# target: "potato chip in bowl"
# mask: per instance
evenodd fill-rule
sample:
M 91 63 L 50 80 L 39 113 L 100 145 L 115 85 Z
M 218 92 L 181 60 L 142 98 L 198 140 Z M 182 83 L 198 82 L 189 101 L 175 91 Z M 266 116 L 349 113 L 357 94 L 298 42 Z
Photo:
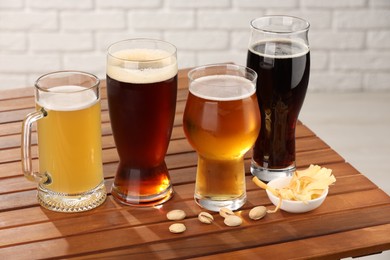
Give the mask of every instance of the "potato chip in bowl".
M 276 212 L 279 208 L 288 212 L 299 213 L 310 211 L 320 206 L 325 199 L 328 192 L 328 187 L 333 184 L 336 180 L 331 170 L 317 165 L 310 165 L 310 167 L 304 170 L 297 171 L 291 176 L 278 178 L 271 181 L 267 184 L 261 181 L 256 177 L 252 178 L 255 184 L 266 190 L 267 194 L 271 201 L 276 207 L 274 210 L 267 211 L 270 213 Z

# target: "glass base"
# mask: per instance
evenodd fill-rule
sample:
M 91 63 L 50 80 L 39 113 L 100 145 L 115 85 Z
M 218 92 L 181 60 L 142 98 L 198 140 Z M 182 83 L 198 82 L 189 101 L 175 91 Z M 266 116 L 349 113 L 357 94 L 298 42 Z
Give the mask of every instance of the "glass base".
M 211 211 L 218 212 L 219 212 L 221 208 L 227 208 L 233 211 L 238 209 L 242 207 L 245 203 L 247 197 L 245 192 L 244 194 L 243 194 L 239 197 L 232 199 L 221 198 L 207 197 L 203 197 L 197 194 L 195 194 L 194 198 L 196 203 L 201 207 Z
M 67 213 L 80 212 L 87 211 L 95 208 L 101 205 L 106 199 L 107 195 L 105 186 L 103 180 L 98 186 L 91 190 L 83 193 L 77 194 L 72 194 L 58 193 L 51 190 L 47 189 L 41 185 L 38 186 L 38 201 L 40 205 L 47 209 L 58 212 L 63 212 Z
M 117 186 L 113 185 L 111 193 L 116 201 L 117 201 L 123 204 L 131 206 L 146 207 L 155 206 L 159 205 L 171 199 L 174 193 L 173 189 L 171 184 L 165 191 L 164 191 L 158 194 L 155 194 L 147 196 L 132 196 L 121 193 L 116 187 Z
M 296 165 L 292 165 L 288 167 L 280 169 L 271 169 L 259 166 L 256 162 L 252 160 L 251 165 L 250 172 L 251 170 L 252 175 L 257 177 L 261 180 L 267 182 L 268 182 L 277 178 L 281 177 L 292 176 L 296 169 Z

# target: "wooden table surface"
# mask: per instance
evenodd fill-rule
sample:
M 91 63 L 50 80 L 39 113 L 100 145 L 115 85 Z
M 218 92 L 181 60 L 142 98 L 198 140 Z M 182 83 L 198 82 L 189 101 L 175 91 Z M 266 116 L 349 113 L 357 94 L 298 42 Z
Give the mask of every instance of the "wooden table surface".
M 111 194 L 103 205 L 89 212 L 67 214 L 48 211 L 38 205 L 36 197 L 36 185 L 23 178 L 20 161 L 20 139 L 21 121 L 26 114 L 34 110 L 33 88 L 0 91 L 0 259 L 75 258 L 95 259 L 100 258 L 125 259 L 152 259 L 193 258 L 219 259 L 227 257 L 257 259 L 318 258 L 330 259 L 371 254 L 390 249 L 390 197 L 351 165 L 303 124 L 297 126 L 297 168 L 304 168 L 313 163 L 332 169 L 338 181 L 329 189 L 329 194 L 323 205 L 312 212 L 301 214 L 292 214 L 280 211 L 257 221 L 249 220 L 248 213 L 251 208 L 258 205 L 271 206 L 265 192 L 252 183 L 249 171 L 250 154 L 246 155 L 247 189 L 248 201 L 239 212 L 244 221 L 240 227 L 226 227 L 221 216 L 214 213 L 215 221 L 210 225 L 200 223 L 196 217 L 201 210 L 193 200 L 197 155 L 188 143 L 182 129 L 182 117 L 188 90 L 187 71 L 182 69 L 179 73 L 179 88 L 175 124 L 166 160 L 174 186 L 175 196 L 160 208 L 139 208 L 121 205 L 114 201 Z M 106 97 L 105 84 L 103 80 L 102 119 L 104 176 L 108 190 L 110 191 L 118 161 L 115 145 L 111 133 Z M 183 222 L 188 230 L 181 234 L 172 234 L 167 229 L 173 222 L 166 220 L 166 213 L 173 209 L 182 209 L 188 214 Z M 36 137 L 34 133 L 33 140 L 34 165 L 37 166 Z

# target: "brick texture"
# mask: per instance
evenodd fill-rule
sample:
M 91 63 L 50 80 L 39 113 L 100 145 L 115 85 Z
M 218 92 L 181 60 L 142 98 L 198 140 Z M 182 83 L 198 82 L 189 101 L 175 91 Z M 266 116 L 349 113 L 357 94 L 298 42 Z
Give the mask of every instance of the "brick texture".
M 27 46 L 27 38 L 25 34 L 21 32 L 0 32 L 0 50 L 6 50 L 11 53 L 11 52 L 18 51 L 22 51 L 26 50 Z
M 93 12 L 87 11 L 83 12 L 79 11 L 75 12 L 71 11 L 66 11 L 60 14 L 60 19 L 62 28 L 66 30 L 75 30 L 79 31 L 90 30 L 120 30 L 126 28 L 125 20 L 125 16 L 123 11 L 112 11 L 108 12 L 104 11 L 98 12 Z
M 58 30 L 59 28 L 57 20 L 57 16 L 55 12 L 49 11 L 38 11 L 34 12 L 20 11 L 15 11 L 15 10 L 8 12 L 2 11 L 6 9 L 2 8 L 0 11 L 0 30 L 4 31 L 9 30 L 23 30 L 27 35 L 29 31 L 46 30 Z
M 273 14 L 281 14 L 297 16 L 308 20 L 311 25 L 309 35 L 312 63 L 309 91 L 390 91 L 390 0 L 384 0 L 225 0 L 189 0 L 149 0 L 145 1 L 133 0 L 64 0 L 0 0 L 0 89 L 32 85 L 37 76 L 54 70 L 69 69 L 85 70 L 96 74 L 100 77 L 105 77 L 105 59 L 108 46 L 116 41 L 132 38 L 155 38 L 170 41 L 178 47 L 179 68 L 229 61 L 245 65 L 250 33 L 249 21 L 257 17 Z
M 172 12 L 149 10 L 151 11 L 134 11 L 129 14 L 129 20 L 128 27 L 142 30 L 143 29 L 162 29 L 160 30 L 174 29 L 193 28 L 195 23 L 194 20 L 194 11 L 170 11 Z
M 55 9 L 60 10 L 73 9 L 71 10 L 80 9 L 89 9 L 93 8 L 93 0 L 65 0 L 67 1 L 59 0 L 49 0 L 51 1 L 43 0 L 29 0 L 25 2 L 29 7 L 37 9 Z
M 3 0 L 1 1 L 0 2 L 0 8 L 6 8 L 10 9 L 17 8 L 22 8 L 23 6 L 23 2 L 25 1 L 21 0 Z
M 162 6 L 162 4 L 163 0 L 149 0 L 145 1 L 135 0 L 109 0 L 111 1 L 103 0 L 96 0 L 98 8 L 105 9 L 109 8 L 118 9 L 129 8 L 127 9 L 136 8 L 157 8 Z M 75 0 L 78 1 L 80 0 Z
M 33 51 L 46 52 L 56 51 L 60 52 L 64 51 L 87 51 L 93 49 L 94 41 L 91 33 L 56 33 L 51 32 L 49 33 L 31 33 L 29 41 L 31 50 Z

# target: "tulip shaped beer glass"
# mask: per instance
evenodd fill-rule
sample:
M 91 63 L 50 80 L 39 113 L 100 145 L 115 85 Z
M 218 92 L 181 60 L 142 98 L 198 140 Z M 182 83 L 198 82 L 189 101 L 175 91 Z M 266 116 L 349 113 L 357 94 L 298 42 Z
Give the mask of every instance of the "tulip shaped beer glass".
M 146 39 L 133 39 L 117 42 L 109 47 L 107 58 L 107 92 L 109 111 L 114 139 L 120 160 L 112 190 L 112 194 L 116 200 L 127 205 L 142 206 L 150 206 L 160 204 L 171 198 L 173 191 L 167 167 L 164 161 L 171 135 L 175 113 L 177 90 L 177 69 L 176 48 L 172 44 L 158 40 Z
M 253 70 L 241 66 L 226 64 L 197 67 L 188 73 L 190 82 L 188 98 L 185 109 L 183 120 L 184 131 L 189 142 L 198 153 L 198 160 L 195 193 L 195 200 L 200 206 L 213 211 L 218 211 L 223 207 L 235 210 L 241 207 L 246 202 L 245 168 L 243 156 L 253 145 L 259 133 L 260 121 L 260 115 L 255 92 L 256 88 L 256 74 Z
M 298 116 L 304 100 L 308 86 L 310 67 L 310 55 L 308 39 L 309 22 L 299 18 L 286 16 L 267 16 L 256 19 L 251 22 L 252 31 L 247 58 L 247 65 L 258 73 L 257 86 L 257 96 L 261 113 L 261 130 L 253 150 L 253 157 L 251 167 L 252 174 L 265 181 L 269 181 L 281 176 L 291 175 L 296 170 L 295 159 L 295 130 Z
M 60 71 L 44 75 L 35 82 L 35 95 L 36 111 L 29 114 L 23 122 L 22 135 L 22 165 L 25 176 L 30 180 L 38 182 L 38 201 L 44 207 L 53 211 L 66 212 L 78 212 L 92 209 L 103 203 L 106 198 L 106 191 L 104 183 L 102 164 L 101 121 L 99 79 L 90 74 L 76 71 Z M 39 160 L 39 172 L 33 172 L 32 167 L 31 142 L 31 125 L 37 120 Z

